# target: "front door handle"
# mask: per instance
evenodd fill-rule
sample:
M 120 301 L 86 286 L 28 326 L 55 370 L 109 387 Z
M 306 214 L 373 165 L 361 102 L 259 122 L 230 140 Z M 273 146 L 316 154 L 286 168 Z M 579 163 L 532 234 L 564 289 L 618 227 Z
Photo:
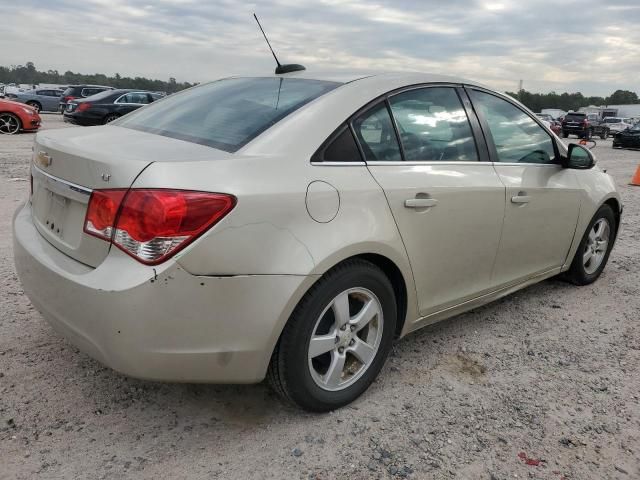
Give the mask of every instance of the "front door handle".
M 531 197 L 526 194 L 526 192 L 519 192 L 516 196 L 512 196 L 511 198 L 511 202 L 517 204 L 525 204 L 530 202 L 531 198 Z
M 436 199 L 430 198 L 414 198 L 405 200 L 405 208 L 424 208 L 435 207 L 438 202 Z

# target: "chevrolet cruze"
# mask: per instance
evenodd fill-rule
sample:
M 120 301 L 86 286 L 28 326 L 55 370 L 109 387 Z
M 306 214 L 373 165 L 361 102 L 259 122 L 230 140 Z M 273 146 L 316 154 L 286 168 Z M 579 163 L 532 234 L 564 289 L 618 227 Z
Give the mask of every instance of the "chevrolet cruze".
M 104 126 L 41 131 L 36 137 L 31 168 L 32 188 L 28 201 L 16 211 L 14 221 L 15 263 L 26 294 L 54 328 L 89 355 L 126 375 L 163 381 L 249 383 L 267 378 L 278 393 L 307 410 L 324 411 L 344 406 L 365 391 L 382 368 L 394 340 L 416 329 L 486 303 L 557 274 L 580 286 L 595 281 L 603 270 L 617 234 L 622 206 L 612 178 L 597 167 L 591 152 L 578 145 L 565 146 L 535 115 L 511 98 L 462 79 L 427 74 L 325 75 L 298 72 L 281 75 L 218 80 L 169 97 Z

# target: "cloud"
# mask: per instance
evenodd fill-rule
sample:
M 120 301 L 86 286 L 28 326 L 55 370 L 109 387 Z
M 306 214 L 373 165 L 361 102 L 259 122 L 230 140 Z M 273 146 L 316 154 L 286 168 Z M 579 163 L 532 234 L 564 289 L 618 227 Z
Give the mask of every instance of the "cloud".
M 637 90 L 637 73 L 640 69 L 640 7 L 635 0 L 562 0 L 450 0 L 446 3 L 434 0 L 323 0 L 316 2 L 297 0 L 279 0 L 242 3 L 232 0 L 201 1 L 188 0 L 86 0 L 80 9 L 72 0 L 26 0 L 8 3 L 2 7 L 3 31 L 2 65 L 33 61 L 38 68 L 164 78 L 174 77 L 181 81 L 204 81 L 234 74 L 258 74 L 273 70 L 273 60 L 251 16 L 257 11 L 281 61 L 304 63 L 310 69 L 358 69 L 427 71 L 471 78 L 500 89 L 516 90 L 520 78 L 531 91 L 581 91 L 586 94 L 606 95 L 619 88 Z

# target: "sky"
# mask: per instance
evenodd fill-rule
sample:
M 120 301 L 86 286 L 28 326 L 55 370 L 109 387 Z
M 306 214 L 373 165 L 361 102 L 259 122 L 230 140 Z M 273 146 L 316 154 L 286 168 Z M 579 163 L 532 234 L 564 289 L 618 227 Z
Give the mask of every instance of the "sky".
M 640 0 L 383 0 L 367 1 L 345 0 L 281 0 L 250 2 L 227 0 L 0 0 L 0 22 L 3 31 L 0 52 L 0 65 L 15 65 L 33 61 L 38 69 L 131 76 L 202 82 L 232 75 L 261 74 L 273 71 L 274 62 L 251 14 L 256 11 L 282 63 L 303 63 L 308 70 L 417 71 L 462 76 L 501 90 L 517 91 L 520 78 L 526 90 L 537 92 L 581 91 L 585 95 L 608 95 L 618 88 L 640 92 Z

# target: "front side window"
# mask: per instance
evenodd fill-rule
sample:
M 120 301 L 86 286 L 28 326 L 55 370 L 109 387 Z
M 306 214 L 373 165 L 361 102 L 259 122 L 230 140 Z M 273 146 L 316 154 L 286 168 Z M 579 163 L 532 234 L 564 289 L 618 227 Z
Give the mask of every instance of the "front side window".
M 455 90 L 449 87 L 433 87 L 407 91 L 396 95 L 390 98 L 391 109 L 396 122 L 401 140 L 406 161 L 477 161 L 478 157 L 475 143 L 470 124 L 462 104 Z
M 549 164 L 555 162 L 555 151 L 552 139 L 548 133 L 523 111 L 509 102 L 491 94 L 475 90 L 471 90 L 475 108 L 486 119 L 496 149 L 499 162 Z
M 366 161 L 401 161 L 402 158 L 396 135 L 391 118 L 384 102 L 383 101 L 361 115 L 353 121 L 353 127 L 362 148 Z
M 235 78 L 216 81 L 172 95 L 160 102 L 155 102 L 147 108 L 140 109 L 115 122 L 120 126 L 209 146 L 229 152 L 234 152 L 294 111 L 340 85 L 336 82 L 294 78 L 263 77 L 265 78 Z

